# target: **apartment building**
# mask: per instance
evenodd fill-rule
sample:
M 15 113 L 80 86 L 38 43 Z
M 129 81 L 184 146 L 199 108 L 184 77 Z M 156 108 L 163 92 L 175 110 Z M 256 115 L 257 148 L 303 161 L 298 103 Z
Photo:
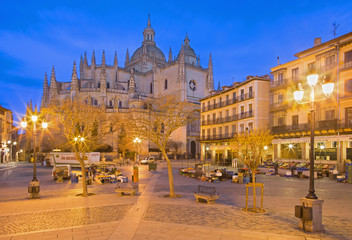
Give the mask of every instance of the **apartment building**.
M 1 144 L 0 155 L 0 163 L 4 162 L 4 159 L 6 155 L 9 151 L 7 146 L 8 142 L 13 140 L 12 135 L 12 123 L 13 125 L 12 111 L 3 107 L 0 104 L 0 140 Z
M 301 83 L 305 92 L 304 101 L 309 101 L 309 96 L 310 88 L 307 84 L 307 75 L 314 69 L 319 75 L 318 83 L 315 88 L 316 100 L 323 98 L 321 84 L 324 79 L 335 82 L 335 88 L 331 98 L 315 102 L 315 159 L 322 163 L 337 164 L 339 170 L 343 170 L 343 164 L 346 159 L 352 159 L 352 32 L 323 43 L 320 38 L 316 38 L 313 47 L 295 54 L 296 60 L 271 68 L 273 77 L 270 86 L 270 123 L 272 132 L 276 138 L 273 142 L 274 146 L 274 154 L 276 159 L 284 161 L 308 161 L 309 157 L 310 141 L 310 121 L 309 104 L 297 104 L 293 98 L 293 92 L 297 89 L 298 83 Z
M 256 129 L 269 128 L 269 115 L 270 97 L 269 93 L 270 85 L 270 78 L 268 75 L 259 77 L 248 76 L 245 82 L 236 82 L 231 86 L 224 86 L 221 91 L 217 91 L 206 97 L 200 100 L 201 104 L 201 159 L 212 159 L 220 162 L 233 159 L 233 153 L 231 149 L 230 142 L 233 138 L 235 133 Z

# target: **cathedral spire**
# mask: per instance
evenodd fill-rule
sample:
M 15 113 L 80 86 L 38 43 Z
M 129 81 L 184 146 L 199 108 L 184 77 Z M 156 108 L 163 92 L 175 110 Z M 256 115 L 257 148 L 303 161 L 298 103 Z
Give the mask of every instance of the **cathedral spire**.
M 51 73 L 50 86 L 50 99 L 54 99 L 57 94 L 57 85 L 56 80 L 55 69 L 53 65 Z
M 117 68 L 118 66 L 117 52 L 115 50 L 114 63 L 114 67 Z
M 169 63 L 172 62 L 172 50 L 170 45 L 169 54 L 168 61 Z
M 148 18 L 147 27 L 151 27 L 150 14 L 148 14 Z
M 185 62 L 184 49 L 184 45 L 182 44 L 179 56 L 178 63 L 178 82 L 182 83 L 183 82 L 185 81 Z
M 213 73 L 213 69 L 212 58 L 211 53 L 210 53 L 207 72 L 206 86 L 209 92 L 214 90 L 214 84 Z
M 189 43 L 190 41 L 188 37 L 188 33 L 186 31 L 186 35 L 184 40 L 184 44 L 185 46 L 189 46 Z
M 131 71 L 130 76 L 128 83 L 128 93 L 130 94 L 134 94 L 136 91 L 136 85 L 134 75 L 134 71 L 132 67 Z
M 47 76 L 47 73 L 45 72 L 43 87 L 43 94 L 41 102 L 41 108 L 47 107 L 47 104 L 49 100 L 49 88 Z
M 85 68 L 88 67 L 88 64 L 86 50 L 84 53 L 84 60 L 83 65 Z
M 71 81 L 71 92 L 72 92 L 76 93 L 78 90 L 78 80 L 77 75 L 76 64 L 74 60 L 73 65 L 73 67 Z
M 95 51 L 93 50 L 92 58 L 91 63 L 92 66 L 95 66 L 96 64 L 95 55 Z
M 144 29 L 143 34 L 144 37 L 143 44 L 147 43 L 149 44 L 153 44 L 155 45 L 154 39 L 155 37 L 155 33 L 153 28 L 151 27 L 150 14 L 148 14 L 148 18 L 147 27 Z
M 105 54 L 105 50 L 103 50 L 102 59 L 102 66 L 105 67 L 106 63 Z
M 127 47 L 126 55 L 125 64 L 125 68 L 127 66 L 130 61 L 128 48 Z

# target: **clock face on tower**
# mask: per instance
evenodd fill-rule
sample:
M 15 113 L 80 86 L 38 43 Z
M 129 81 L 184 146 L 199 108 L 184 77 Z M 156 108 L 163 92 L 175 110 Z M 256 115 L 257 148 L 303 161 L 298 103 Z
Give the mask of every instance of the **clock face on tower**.
M 196 81 L 194 80 L 190 80 L 189 84 L 189 88 L 193 91 L 197 90 L 196 89 Z

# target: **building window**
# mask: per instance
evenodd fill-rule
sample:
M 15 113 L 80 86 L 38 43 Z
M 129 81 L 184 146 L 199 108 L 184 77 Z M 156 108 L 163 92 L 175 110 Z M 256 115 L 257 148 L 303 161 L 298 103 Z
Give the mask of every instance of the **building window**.
M 237 115 L 236 114 L 236 108 L 233 108 L 233 116 Z
M 229 95 L 226 95 L 226 103 L 228 106 L 229 102 Z
M 98 101 L 96 100 L 94 100 L 94 105 L 98 105 Z
M 98 84 L 98 88 L 100 88 L 100 81 Z
M 241 106 L 241 115 L 244 115 L 244 106 Z
M 210 137 L 210 133 L 211 129 L 207 129 L 207 137 L 209 138 Z
M 202 138 L 205 138 L 205 129 L 202 129 Z
M 347 51 L 349 52 L 346 52 L 344 56 L 345 58 L 345 66 L 347 67 L 351 67 L 352 65 L 352 51 Z
M 223 106 L 222 105 L 222 97 L 220 97 L 219 100 L 219 107 Z
M 315 70 L 316 69 L 315 62 L 311 62 L 313 63 L 309 63 L 308 66 L 308 73 L 309 73 Z
M 278 97 L 278 103 L 282 103 L 283 101 L 283 94 L 279 94 Z
M 151 81 L 150 86 L 150 94 L 154 93 L 153 92 L 153 83 Z
M 229 127 L 227 126 L 225 126 L 225 137 L 226 137 L 230 136 L 228 135 L 229 133 Z
M 352 79 L 348 79 L 350 80 L 346 80 L 345 83 L 345 96 L 351 96 L 352 94 Z
M 244 124 L 241 124 L 240 127 L 240 132 L 243 133 L 244 133 Z
M 118 106 L 121 107 L 122 107 L 122 102 L 119 100 Z
M 213 123 L 216 123 L 216 113 L 213 113 Z
M 233 95 L 233 103 L 236 102 L 236 92 L 234 92 Z
M 326 110 L 325 113 L 325 119 L 327 120 L 331 120 L 335 119 L 335 110 Z
M 279 117 L 278 120 L 278 126 L 285 126 L 285 121 L 283 117 Z
M 241 101 L 245 100 L 244 99 L 244 89 L 242 89 L 241 91 L 241 95 L 240 98 L 241 96 Z
M 253 87 L 251 87 L 253 86 L 249 87 L 249 98 L 252 98 L 253 96 Z
M 167 79 L 165 79 L 165 83 L 164 88 L 165 90 L 168 89 L 168 83 Z
M 236 132 L 236 125 L 232 125 L 232 134 L 235 134 Z
M 337 141 L 332 141 L 331 144 L 332 148 L 337 148 Z
M 249 131 L 253 131 L 253 123 L 251 122 L 252 123 L 248 123 L 248 127 Z
M 299 81 L 299 68 L 294 68 L 296 69 L 292 69 L 292 80 L 295 81 Z
M 216 135 L 216 128 L 213 128 L 213 136 L 215 139 Z
M 112 100 L 109 101 L 109 105 L 111 108 L 112 104 Z
M 219 136 L 222 137 L 222 127 L 219 127 Z
M 293 117 L 292 115 L 292 125 L 295 125 L 293 126 L 298 125 L 298 120 L 299 116 L 298 115 L 294 115 Z
M 107 86 L 105 87 L 110 88 L 110 84 L 111 83 L 107 82 Z
M 252 104 L 249 104 L 249 114 L 252 114 Z
M 325 61 L 325 65 L 328 66 L 330 66 L 334 65 L 335 61 L 335 55 L 331 55 L 333 56 L 326 57 Z

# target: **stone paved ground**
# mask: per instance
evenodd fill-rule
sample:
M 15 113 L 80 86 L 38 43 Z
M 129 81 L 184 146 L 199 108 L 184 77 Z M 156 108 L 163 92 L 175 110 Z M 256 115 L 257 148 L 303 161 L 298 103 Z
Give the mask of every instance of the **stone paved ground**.
M 38 212 L 21 214 L 17 214 L 5 216 L 0 216 L 0 235 L 5 235 L 37 231 L 70 227 L 101 223 L 118 221 L 122 219 L 130 207 L 130 204 L 125 204 L 123 205 L 117 205 L 82 208 L 75 208 L 59 210 Z
M 13 176 L 15 169 L 0 172 L 0 240 L 31 239 L 127 239 L 141 240 L 160 239 L 216 239 L 220 240 L 237 239 L 264 239 L 268 240 L 281 239 L 352 239 L 352 207 L 351 203 L 352 185 L 336 183 L 327 179 L 319 179 L 316 183 L 317 195 L 324 199 L 323 212 L 323 222 L 327 232 L 313 234 L 305 233 L 297 228 L 299 220 L 294 217 L 294 205 L 299 204 L 299 199 L 306 194 L 308 183 L 307 179 L 302 180 L 263 176 L 258 176 L 258 181 L 265 183 L 264 202 L 265 214 L 254 214 L 243 212 L 245 189 L 244 185 L 234 184 L 228 181 L 217 184 L 208 183 L 178 175 L 178 168 L 180 164 L 175 164 L 174 173 L 175 187 L 178 194 L 182 194 L 182 198 L 170 199 L 161 196 L 168 193 L 168 179 L 165 167 L 155 173 L 149 173 L 144 165 L 141 169 L 140 191 L 146 193 L 150 184 L 149 179 L 155 174 L 159 175 L 154 190 L 150 192 L 147 202 L 141 196 L 129 197 L 118 197 L 113 191 L 114 185 L 96 185 L 90 186 L 90 190 L 98 194 L 87 198 L 82 198 L 73 196 L 81 189 L 78 185 L 72 185 L 67 182 L 62 185 L 52 182 L 44 167 L 39 169 L 43 196 L 39 199 L 29 200 L 21 195 L 26 189 L 28 182 L 19 177 Z M 213 205 L 202 204 L 195 201 L 193 194 L 198 184 L 214 186 L 220 194 L 219 200 Z M 118 230 L 123 225 L 127 230 L 130 222 L 137 224 L 133 229 L 132 237 L 121 238 Z M 146 205 L 144 214 L 140 214 L 142 204 Z M 141 217 L 134 220 L 134 210 Z M 21 232 L 26 234 L 11 234 Z M 31 175 L 29 170 L 26 175 Z M 5 172 L 9 177 L 4 177 Z M 129 212 L 131 218 L 127 218 Z

